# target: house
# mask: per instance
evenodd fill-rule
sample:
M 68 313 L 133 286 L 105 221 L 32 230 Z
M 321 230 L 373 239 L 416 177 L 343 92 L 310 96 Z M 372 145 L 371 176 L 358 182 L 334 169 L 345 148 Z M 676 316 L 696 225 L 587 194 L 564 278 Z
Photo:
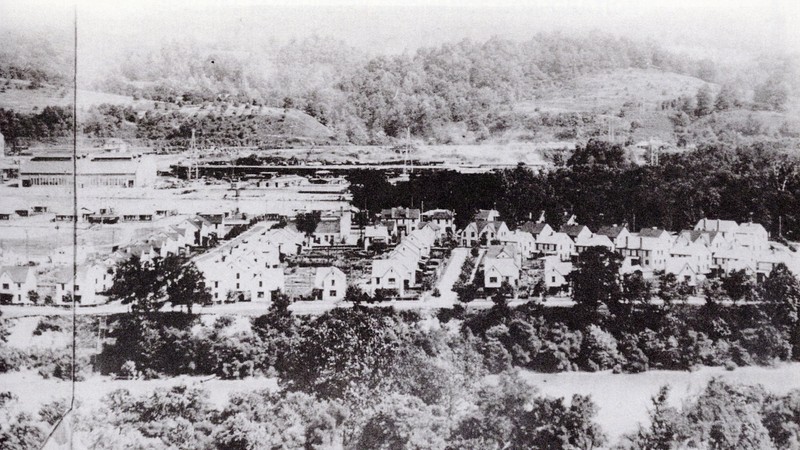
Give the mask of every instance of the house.
M 113 281 L 113 274 L 106 265 L 98 263 L 89 263 L 78 267 L 77 276 L 73 284 L 72 270 L 67 268 L 61 269 L 56 272 L 54 278 L 55 283 L 54 302 L 63 304 L 71 303 L 74 284 L 74 296 L 75 302 L 83 306 L 105 303 L 106 299 L 102 294 L 112 287 Z
M 300 253 L 304 247 L 305 241 L 303 234 L 287 227 L 283 227 L 266 231 L 256 238 L 257 242 L 264 245 L 273 245 L 277 247 L 281 255 L 296 255 Z
M 192 241 L 190 245 L 198 247 L 208 247 L 213 241 L 217 239 L 218 235 L 214 229 L 214 225 L 208 220 L 198 215 L 184 220 L 177 225 L 178 228 L 183 228 L 189 230 L 193 236 Z
M 503 282 L 510 283 L 513 287 L 517 285 L 520 276 L 521 256 L 516 246 L 512 244 L 510 245 L 492 245 L 488 247 L 482 262 L 484 273 L 484 287 L 489 288 L 499 288 Z
M 536 249 L 536 243 L 535 239 L 531 233 L 524 231 L 518 229 L 506 234 L 506 236 L 498 240 L 503 244 L 514 244 L 522 256 L 522 258 L 527 259 L 531 258 Z
M 342 245 L 346 243 L 343 238 L 341 223 L 337 220 L 321 220 L 317 225 L 311 240 L 312 246 L 321 246 L 319 247 Z
M 690 242 L 685 242 L 679 239 L 675 243 L 670 250 L 670 260 L 681 260 L 687 263 L 692 267 L 693 271 L 697 274 L 705 275 L 711 272 L 712 258 L 712 253 L 700 239 Z
M 575 241 L 575 250 L 577 254 L 580 254 L 587 249 L 591 247 L 603 247 L 613 252 L 615 248 L 614 244 L 608 236 L 599 234 L 591 234 L 587 236 L 584 234 L 578 236 Z
M 407 290 L 414 286 L 416 282 L 416 265 L 411 264 L 412 261 L 407 258 L 397 257 L 391 257 L 387 259 L 377 259 L 372 262 L 371 279 L 371 287 L 373 292 L 378 289 L 382 289 L 395 290 L 399 296 L 403 296 Z
M 449 210 L 443 209 L 434 209 L 422 213 L 422 217 L 426 222 L 436 224 L 440 229 L 443 236 L 451 236 L 455 234 L 455 225 L 454 223 L 455 213 Z
M 685 243 L 699 241 L 704 244 L 707 248 L 713 252 L 729 246 L 730 242 L 719 232 L 713 231 L 691 230 L 682 230 L 676 239 L 676 243 Z
M 118 212 L 124 222 L 150 222 L 154 220 L 155 213 L 153 208 L 131 206 L 123 208 Z
M 0 269 L 0 303 L 7 304 L 21 304 L 29 302 L 28 293 L 37 290 L 37 278 L 35 269 L 30 266 L 5 266 Z
M 387 222 L 393 222 L 395 226 L 396 232 L 395 237 L 401 237 L 407 235 L 412 231 L 417 229 L 421 220 L 421 213 L 419 209 L 406 208 L 400 207 L 395 207 L 388 209 L 383 209 L 380 214 L 381 220 Z
M 569 261 L 575 251 L 574 243 L 567 234 L 559 232 L 548 235 L 540 234 L 536 241 L 536 251 L 541 254 L 546 255 L 556 255 L 563 261 Z
M 347 287 L 346 275 L 339 268 L 331 266 L 332 267 L 320 267 L 316 269 L 314 287 L 319 293 L 319 298 L 324 301 L 338 301 L 344 299 Z
M 547 223 L 541 222 L 534 222 L 528 221 L 519 227 L 518 230 L 529 233 L 536 239 L 541 235 L 549 235 L 554 233 L 554 231 Z
M 795 255 L 785 250 L 764 250 L 755 252 L 754 256 L 755 264 L 755 272 L 758 282 L 763 282 L 777 265 L 783 263 L 795 274 L 800 273 L 798 265 L 800 261 Z
M 426 258 L 430 256 L 430 253 L 436 239 L 435 231 L 429 227 L 424 227 L 410 233 L 401 243 L 408 242 L 414 242 L 421 250 L 421 257 Z
M 630 234 L 627 225 L 623 225 L 619 226 L 615 224 L 611 226 L 603 226 L 594 234 L 606 236 L 613 242 L 615 248 L 620 246 L 624 243 L 626 239 Z
M 641 267 L 655 271 L 664 270 L 671 246 L 671 239 L 667 239 L 663 234 L 652 233 L 648 236 L 636 235 L 627 236 L 624 245 L 616 249 L 624 257 L 632 257 L 634 265 L 640 265 Z
M 428 230 L 432 232 L 434 236 L 434 241 L 440 241 L 444 237 L 449 235 L 438 225 L 434 223 L 430 222 L 420 222 L 419 230 Z
M 722 234 L 722 236 L 729 240 L 733 240 L 739 227 L 735 221 L 703 218 L 696 223 L 694 230 L 711 232 L 712 231 L 718 232 Z
M 741 245 L 755 251 L 769 249 L 769 234 L 761 224 L 750 222 L 740 224 L 734 235 L 734 240 Z
M 571 276 L 573 269 L 573 263 L 563 261 L 557 256 L 552 256 L 546 256 L 541 258 L 543 265 L 543 279 L 546 291 L 549 295 L 554 295 L 561 292 L 568 292 L 570 288 Z
M 592 234 L 591 230 L 585 225 L 571 224 L 565 224 L 560 227 L 559 232 L 563 233 L 567 235 L 574 241 L 580 238 L 589 238 Z
M 705 275 L 697 272 L 693 264 L 683 258 L 668 259 L 665 269 L 665 273 L 667 273 L 675 275 L 677 281 L 684 282 L 693 287 L 705 279 Z
M 712 271 L 718 275 L 722 276 L 727 275 L 734 271 L 745 270 L 755 273 L 756 267 L 755 254 L 750 250 L 734 242 L 727 247 L 717 250 L 712 253 Z
M 212 299 L 216 303 L 227 301 L 271 301 L 272 292 L 285 290 L 285 282 L 282 268 L 265 268 L 263 262 L 258 261 L 255 254 L 245 254 L 232 257 L 228 257 L 216 255 L 200 258 L 195 261 L 199 270 L 203 273 L 206 285 L 209 289 Z
M 504 282 L 514 286 L 518 285 L 520 274 L 520 268 L 513 258 L 484 258 L 483 264 L 484 276 L 484 287 L 490 289 L 499 288 Z
M 495 241 L 499 241 L 505 238 L 510 231 L 505 222 L 499 221 L 491 221 L 487 222 L 481 221 L 477 221 L 469 223 L 466 228 L 461 232 L 460 239 L 462 246 L 470 247 L 477 244 L 482 245 L 490 244 Z
M 374 245 L 373 244 L 377 243 L 385 245 L 389 243 L 389 231 L 385 225 L 371 225 L 365 227 L 364 232 L 363 244 L 365 251 Z

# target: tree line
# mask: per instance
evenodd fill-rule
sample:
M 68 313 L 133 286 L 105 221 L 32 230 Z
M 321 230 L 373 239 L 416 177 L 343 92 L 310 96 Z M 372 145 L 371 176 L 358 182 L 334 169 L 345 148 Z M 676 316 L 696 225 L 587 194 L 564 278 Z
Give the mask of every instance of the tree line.
M 735 147 L 722 144 L 704 145 L 695 150 L 662 155 L 659 166 L 642 166 L 630 163 L 629 157 L 620 146 L 597 140 L 591 140 L 578 145 L 572 154 L 554 155 L 556 169 L 539 173 L 525 166 L 483 174 L 463 174 L 452 171 L 421 172 L 413 175 L 409 181 L 390 184 L 383 173 L 376 171 L 354 171 L 349 176 L 354 205 L 367 210 L 370 216 L 392 206 L 443 208 L 455 211 L 457 224 L 461 228 L 471 221 L 476 209 L 496 208 L 512 229 L 531 218 L 536 219 L 544 211 L 547 222 L 556 228 L 572 215 L 595 231 L 599 226 L 626 223 L 633 232 L 646 227 L 659 227 L 673 231 L 691 228 L 702 218 L 717 218 L 742 222 L 752 221 L 760 223 L 777 239 L 800 239 L 800 177 L 797 157 L 780 145 L 759 143 Z

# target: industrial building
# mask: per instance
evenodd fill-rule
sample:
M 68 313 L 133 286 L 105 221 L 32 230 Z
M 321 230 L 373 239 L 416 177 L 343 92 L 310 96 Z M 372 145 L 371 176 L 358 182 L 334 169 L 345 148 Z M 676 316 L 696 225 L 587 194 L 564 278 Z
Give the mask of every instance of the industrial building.
M 77 169 L 77 182 L 79 188 L 105 187 L 115 187 L 128 188 L 148 186 L 154 182 L 156 175 L 155 163 L 150 158 L 131 154 L 116 154 L 106 153 L 102 154 L 78 156 L 76 163 Z M 71 155 L 55 155 L 53 156 L 37 156 L 22 164 L 19 171 L 20 187 L 42 186 L 72 186 L 73 160 Z

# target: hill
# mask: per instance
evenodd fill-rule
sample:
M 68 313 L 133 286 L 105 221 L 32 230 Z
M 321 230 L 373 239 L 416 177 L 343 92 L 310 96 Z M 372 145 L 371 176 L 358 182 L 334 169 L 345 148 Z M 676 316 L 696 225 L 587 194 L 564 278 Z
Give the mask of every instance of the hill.
M 22 113 L 30 113 L 39 111 L 48 106 L 71 107 L 73 100 L 71 87 L 61 86 L 45 85 L 31 90 L 31 83 L 27 81 L 6 79 L 0 78 L 0 108 L 10 109 Z M 136 100 L 128 96 L 78 89 L 78 100 L 79 110 L 85 110 L 103 104 L 109 104 L 131 106 L 138 110 L 152 109 L 155 102 L 148 100 Z

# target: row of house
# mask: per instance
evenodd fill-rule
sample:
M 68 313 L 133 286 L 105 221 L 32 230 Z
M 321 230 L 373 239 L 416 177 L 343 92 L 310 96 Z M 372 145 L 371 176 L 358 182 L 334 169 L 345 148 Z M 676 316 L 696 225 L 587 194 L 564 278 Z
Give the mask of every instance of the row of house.
M 422 272 L 421 266 L 429 257 L 436 240 L 436 233 L 431 225 L 417 229 L 411 230 L 389 254 L 384 258 L 377 259 L 372 262 L 370 289 L 373 293 L 378 289 L 395 290 L 400 297 L 404 296 L 407 291 L 417 286 L 419 279 L 418 275 Z
M 457 234 L 461 246 L 488 246 L 483 262 L 485 287 L 495 288 L 504 281 L 518 280 L 520 265 L 511 263 L 535 256 L 541 258 L 545 285 L 552 290 L 567 288 L 573 263 L 583 252 L 592 247 L 604 247 L 623 256 L 621 272 L 628 273 L 639 271 L 650 277 L 655 272 L 673 273 L 680 279 L 693 285 L 711 276 L 724 276 L 735 270 L 746 270 L 762 281 L 779 262 L 797 270 L 798 260 L 788 251 L 772 248 L 767 231 L 758 223 L 738 224 L 734 221 L 701 219 L 692 230 L 684 230 L 676 234 L 657 228 L 645 228 L 634 234 L 624 225 L 603 226 L 594 233 L 587 226 L 576 223 L 574 217 L 556 231 L 541 218 L 536 222 L 528 221 L 512 232 L 496 210 L 479 210 L 471 223 Z M 508 258 L 513 252 L 520 258 Z

